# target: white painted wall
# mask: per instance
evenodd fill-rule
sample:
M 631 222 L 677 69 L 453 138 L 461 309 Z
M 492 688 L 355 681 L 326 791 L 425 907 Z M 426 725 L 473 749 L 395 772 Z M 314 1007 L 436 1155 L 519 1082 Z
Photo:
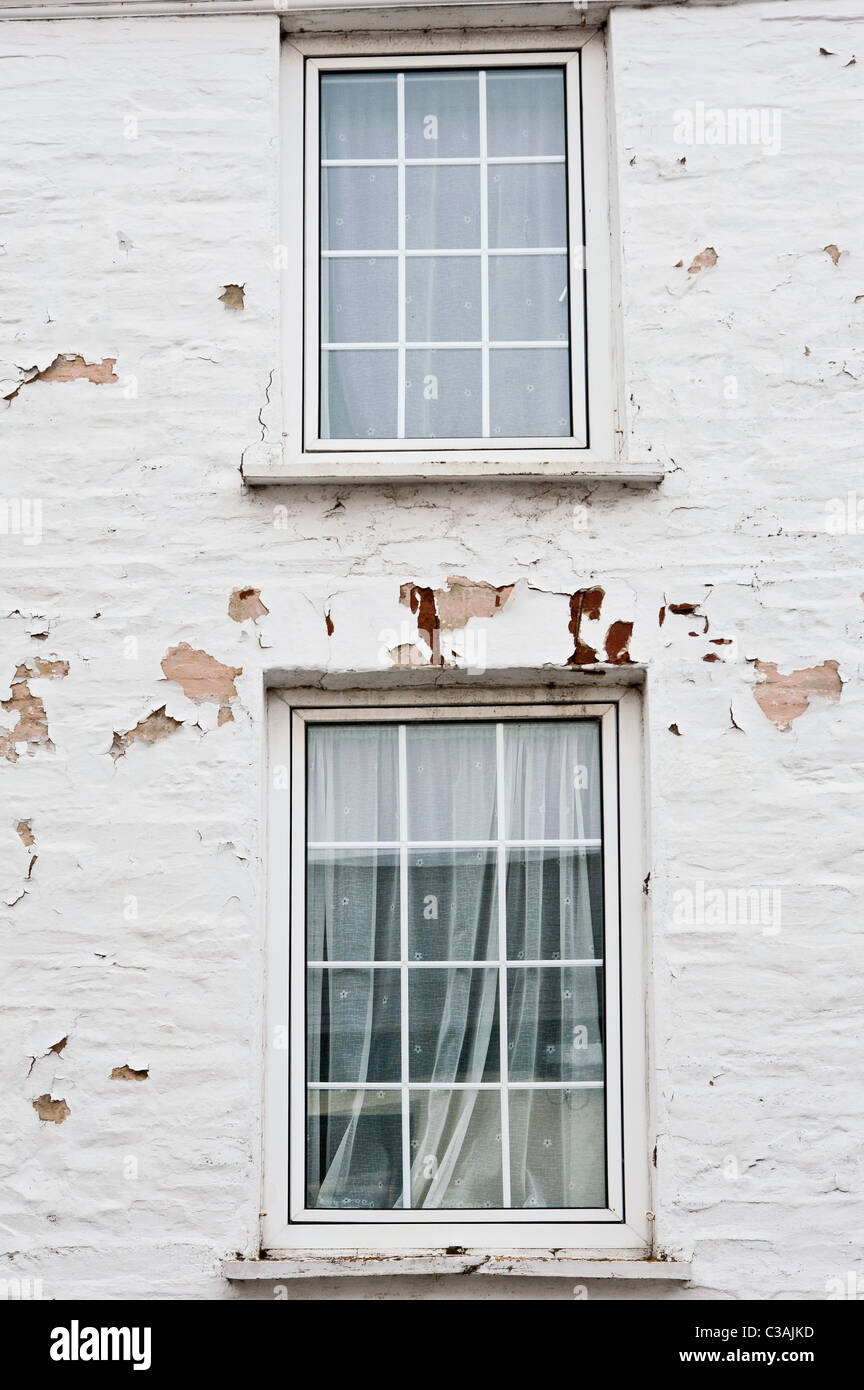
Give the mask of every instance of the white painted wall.
M 45 1297 L 273 1297 L 221 1281 L 221 1259 L 257 1248 L 262 1017 L 262 673 L 272 669 L 380 672 L 389 631 L 412 621 L 399 586 L 445 587 L 448 574 L 518 587 L 502 612 L 482 622 L 489 670 L 563 665 L 572 651 L 569 596 L 597 584 L 606 594 L 594 646 L 614 619 L 635 623 L 629 655 L 645 668 L 650 773 L 653 1129 L 657 1248 L 696 1263 L 691 1288 L 591 1284 L 590 1297 L 826 1298 L 850 1272 L 864 1282 L 860 1090 L 861 680 L 864 532 L 830 522 L 860 483 L 864 193 L 859 99 L 864 7 L 849 0 L 836 20 L 811 3 L 616 11 L 611 23 L 628 421 L 633 456 L 659 458 L 670 471 L 660 490 L 530 484 L 243 490 L 240 453 L 259 437 L 279 438 L 277 17 L 10 21 L 0 25 L 0 260 L 2 397 L 64 353 L 115 364 L 116 382 L 29 380 L 0 410 L 0 572 L 2 807 L 2 1011 L 3 1277 L 41 1278 Z M 699 106 L 780 112 L 779 146 L 675 143 L 676 113 Z M 689 892 L 777 886 L 783 919 L 737 928 L 677 922 Z M 573 1297 L 567 1280 L 378 1281 L 365 1284 L 366 1297 Z M 221 728 L 216 700 L 194 702 L 160 664 L 182 642 L 241 672 Z M 757 660 L 799 677 L 812 701 L 786 731 L 756 702 Z M 182 724 L 156 743 L 111 744 L 160 707 Z M 227 612 L 233 589 L 255 586 L 270 613 L 238 623 Z M 357 1296 L 357 1279 L 289 1286 L 289 1298 Z M 39 1121 L 37 1097 L 66 1101 L 64 1122 Z M 245 309 L 231 312 L 218 299 L 227 283 L 245 285 Z M 110 1080 L 117 1066 L 148 1072 L 146 1080 Z M 709 246 L 717 264 L 688 271 Z

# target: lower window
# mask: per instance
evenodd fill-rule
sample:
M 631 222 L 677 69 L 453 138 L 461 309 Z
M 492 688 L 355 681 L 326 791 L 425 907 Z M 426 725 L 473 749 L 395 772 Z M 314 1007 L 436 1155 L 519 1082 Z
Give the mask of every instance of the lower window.
M 276 968 L 291 977 L 284 1074 L 269 1099 L 288 1104 L 288 1225 L 309 1231 L 407 1228 L 470 1225 L 481 1241 L 494 1224 L 625 1223 L 622 1057 L 618 706 L 556 702 L 547 706 L 466 704 L 294 707 L 290 712 L 291 917 L 275 911 L 270 925 L 278 940 Z M 286 822 L 273 817 L 275 840 Z

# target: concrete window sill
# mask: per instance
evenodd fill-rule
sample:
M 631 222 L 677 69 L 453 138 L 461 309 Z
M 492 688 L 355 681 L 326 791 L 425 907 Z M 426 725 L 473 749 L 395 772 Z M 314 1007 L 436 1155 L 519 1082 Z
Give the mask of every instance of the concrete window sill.
M 599 457 L 492 458 L 457 455 L 447 459 L 405 455 L 377 458 L 308 454 L 292 458 L 277 445 L 259 442 L 245 449 L 242 458 L 242 475 L 246 484 L 328 484 L 344 482 L 382 484 L 429 482 L 543 480 L 557 480 L 577 482 L 611 482 L 648 487 L 662 483 L 666 469 L 655 460 L 615 462 Z
M 222 1272 L 227 1280 L 278 1280 L 345 1276 L 432 1275 L 470 1274 L 593 1279 L 688 1281 L 691 1277 L 691 1263 L 674 1260 L 609 1259 L 587 1259 L 559 1251 L 485 1252 L 481 1250 L 458 1253 L 434 1252 L 364 1253 L 353 1250 L 335 1251 L 296 1251 L 289 1255 L 246 1260 L 223 1261 Z

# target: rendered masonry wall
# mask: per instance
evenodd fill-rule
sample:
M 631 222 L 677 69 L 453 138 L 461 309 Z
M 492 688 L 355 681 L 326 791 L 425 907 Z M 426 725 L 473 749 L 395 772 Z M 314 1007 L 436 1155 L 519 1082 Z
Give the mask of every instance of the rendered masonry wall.
M 825 1297 L 864 1278 L 860 1095 L 861 681 L 864 568 L 854 493 L 860 468 L 864 203 L 860 119 L 864 20 L 811 18 L 805 5 L 745 4 L 725 9 L 618 11 L 611 22 L 628 427 L 633 457 L 658 457 L 670 470 L 659 490 L 528 484 L 244 490 L 239 469 L 243 449 L 279 435 L 278 24 L 276 17 L 3 23 L 0 27 L 0 303 L 0 574 L 0 883 L 3 998 L 1 1278 L 41 1279 L 44 1297 L 273 1297 L 223 1283 L 220 1260 L 256 1249 L 259 1202 L 263 963 L 262 862 L 263 672 L 382 672 L 396 646 L 412 661 L 435 624 L 444 659 L 502 671 L 598 660 L 644 665 L 650 771 L 653 1149 L 657 1248 L 696 1262 L 691 1288 L 591 1284 L 589 1297 Z M 481 1279 L 366 1283 L 364 1297 L 574 1297 L 569 1282 Z M 701 135 L 729 129 L 709 108 L 763 111 L 757 143 L 702 143 Z M 355 1278 L 286 1288 L 285 1297 L 357 1297 Z M 731 922 L 735 890 L 767 889 L 755 924 Z

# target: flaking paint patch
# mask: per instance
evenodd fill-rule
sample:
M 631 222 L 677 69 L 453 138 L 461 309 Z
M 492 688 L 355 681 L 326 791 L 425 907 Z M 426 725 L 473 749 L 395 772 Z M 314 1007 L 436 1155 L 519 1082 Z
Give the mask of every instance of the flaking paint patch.
M 400 586 L 400 602 L 409 608 L 418 618 L 418 629 L 427 636 L 437 629 L 439 625 L 435 601 L 434 590 L 428 587 L 422 587 L 415 584 L 408 583 Z
M 782 731 L 788 731 L 793 721 L 802 715 L 808 707 L 812 695 L 834 702 L 841 698 L 843 682 L 839 674 L 839 662 L 827 659 L 822 665 L 782 674 L 778 672 L 777 664 L 756 660 L 753 667 L 765 679 L 753 687 L 753 694 L 763 713 Z
M 610 625 L 605 639 L 606 657 L 607 662 L 614 665 L 621 665 L 632 664 L 629 652 L 629 644 L 632 637 L 634 625 L 632 621 L 616 621 Z
M 31 1064 L 28 1073 L 28 1078 L 37 1062 L 52 1055 L 60 1056 L 68 1043 L 68 1035 L 62 1037 L 59 1041 L 51 1045 L 46 1052 L 37 1056 L 31 1056 Z
M 786 5 L 714 7 L 617 7 L 609 73 L 619 118 L 612 122 L 621 230 L 621 436 L 627 456 L 663 459 L 668 478 L 656 491 L 564 481 L 326 485 L 239 491 L 233 444 L 261 435 L 256 415 L 278 346 L 273 314 L 218 316 L 211 295 L 239 249 L 257 248 L 253 306 L 278 302 L 271 136 L 279 116 L 271 33 L 260 20 L 143 17 L 136 28 L 135 104 L 153 184 L 179 190 L 169 223 L 109 211 L 96 239 L 80 217 L 108 109 L 123 113 L 129 35 L 122 24 L 11 25 L 3 29 L 32 94 L 27 121 L 14 120 L 15 83 L 7 83 L 7 179 L 22 187 L 61 125 L 64 159 L 52 161 L 40 240 L 81 273 L 49 275 L 24 204 L 9 209 L 8 302 L 20 365 L 46 367 L 62 346 L 142 365 L 140 400 L 118 404 L 122 387 L 23 392 L 5 419 L 3 452 L 21 493 L 43 498 L 53 521 L 40 548 L 0 539 L 22 662 L 59 644 L 73 659 L 68 682 L 28 682 L 43 697 L 56 750 L 13 768 L 5 831 L 14 886 L 28 871 L 15 820 L 32 814 L 42 868 L 3 937 L 5 1002 L 11 1019 L 38 1008 L 37 1052 L 73 1027 L 63 1058 L 47 1057 L 24 1082 L 30 1040 L 17 1049 L 17 1108 L 6 1136 L 15 1170 L 36 1179 L 12 1184 L 14 1233 L 32 1230 L 26 1264 L 55 1298 L 247 1297 L 269 1292 L 262 1283 L 225 1284 L 218 1263 L 228 1250 L 259 1256 L 260 1069 L 262 960 L 257 944 L 261 881 L 229 852 L 199 857 L 197 837 L 244 836 L 257 867 L 264 786 L 262 668 L 338 690 L 378 684 L 381 642 L 417 644 L 417 620 L 397 599 L 401 579 L 442 588 L 448 572 L 519 584 L 502 612 L 488 622 L 489 679 L 517 667 L 537 690 L 560 677 L 575 643 L 567 625 L 573 584 L 606 588 L 600 621 L 582 621 L 581 638 L 600 654 L 611 619 L 636 619 L 629 653 L 649 670 L 643 711 L 655 907 L 643 898 L 653 958 L 644 985 L 653 998 L 652 1132 L 659 1143 L 649 1229 L 695 1266 L 691 1287 L 643 1280 L 643 1298 L 818 1298 L 848 1270 L 849 1228 L 864 1221 L 856 1176 L 862 1137 L 848 1052 L 858 984 L 848 961 L 862 888 L 854 781 L 862 581 L 855 537 L 825 535 L 822 500 L 847 495 L 858 449 L 851 378 L 827 365 L 827 351 L 856 370 L 856 336 L 864 316 L 850 251 L 842 275 L 819 245 L 814 204 L 830 209 L 855 125 L 857 84 L 810 60 L 818 47 Z M 194 705 L 161 677 L 160 656 L 185 636 L 237 658 L 246 632 L 236 717 L 250 676 L 250 726 L 138 748 L 115 777 L 100 758 L 115 726 L 166 703 L 188 725 L 220 707 Z M 750 658 L 762 651 L 784 671 L 831 649 L 848 685 L 834 711 L 816 699 L 801 758 L 777 758 L 750 691 L 762 679 L 745 659 L 703 669 L 711 638 L 737 633 Z M 770 109 L 785 72 L 782 158 L 757 147 L 686 151 L 692 177 L 671 179 L 669 102 L 692 109 L 712 68 L 739 73 L 742 89 L 721 99 Z M 782 969 L 775 939 L 757 932 L 668 934 L 670 894 L 701 879 L 742 887 L 783 882 Z M 155 1102 L 158 1113 L 127 1220 L 106 1219 L 106 1202 L 131 1185 L 92 1162 L 94 1137 L 121 1111 Z M 32 1130 L 30 1092 L 70 1091 L 68 1050 L 92 1090 L 71 1131 Z M 113 208 L 153 207 L 132 158 L 110 160 L 101 192 Z M 724 270 L 666 275 L 670 244 L 695 246 L 709 234 L 722 238 Z M 145 1030 L 155 1086 L 108 1080 L 120 1042 Z M 140 113 L 211 107 L 214 64 L 229 121 L 171 121 L 171 140 L 159 140 Z M 227 586 L 261 582 L 273 606 L 269 617 L 226 629 Z M 715 580 L 707 639 L 700 619 L 657 610 Z M 616 683 L 631 666 L 564 669 L 580 686 Z M 119 270 L 115 223 L 124 220 L 144 251 Z M 563 1280 L 506 1284 L 515 1297 L 568 1295 Z M 382 1297 L 429 1298 L 428 1283 L 397 1278 Z M 278 453 L 281 393 L 275 379 L 266 420 Z M 862 187 L 849 179 L 843 213 L 858 226 Z M 178 1171 L 194 1175 L 195 1198 L 175 1208 Z M 778 1164 L 743 1170 L 773 1137 Z M 830 27 L 841 54 L 856 47 L 841 17 Z M 68 1010 L 77 1000 L 91 1019 L 81 1043 Z M 122 637 L 139 633 L 143 659 L 124 660 Z M 138 923 L 125 922 L 124 896 L 141 890 Z M 26 319 L 54 316 L 28 350 Z M 600 1297 L 627 1298 L 627 1283 L 603 1279 Z M 414 684 L 424 671 L 395 671 L 380 682 Z M 754 198 L 729 199 L 732 169 Z M 287 1281 L 287 1297 L 308 1297 L 309 1283 Z M 219 1075 L 220 1124 L 206 1076 Z M 737 374 L 738 400 L 722 392 L 726 372 Z M 735 482 L 740 458 L 751 460 L 746 488 Z M 430 701 L 442 669 L 426 665 Z M 272 650 L 257 648 L 263 627 L 273 628 Z M 121 1160 L 137 1137 L 117 1132 Z M 818 806 L 831 835 L 812 834 Z M 745 1176 L 730 1183 L 729 1153 Z M 96 319 L 111 308 L 110 339 Z
M 223 286 L 223 293 L 218 297 L 220 302 L 224 304 L 226 310 L 235 311 L 242 311 L 245 307 L 245 285 L 231 284 L 227 284 Z
M 249 587 L 233 589 L 230 596 L 228 606 L 228 614 L 237 624 L 248 620 L 254 621 L 268 614 L 269 610 L 264 604 L 260 597 L 260 589 Z
M 175 719 L 166 712 L 164 705 L 140 721 L 134 728 L 124 733 L 114 732 L 112 745 L 108 751 L 114 760 L 125 755 L 127 749 L 133 742 L 140 741 L 147 744 L 153 744 L 172 733 L 182 726 L 183 721 Z
M 47 368 L 35 374 L 34 381 L 50 383 L 86 380 L 94 384 L 108 384 L 117 382 L 118 378 L 114 370 L 117 358 L 105 358 L 99 363 L 88 364 L 80 354 L 59 354 Z
M 115 1080 L 146 1081 L 149 1076 L 149 1068 L 137 1070 L 132 1068 L 127 1064 L 114 1067 L 111 1072 L 110 1079 Z
M 694 275 L 700 273 L 703 269 L 712 267 L 717 264 L 718 259 L 718 255 L 716 251 L 713 247 L 709 246 L 695 256 L 688 267 L 688 274 Z
M 84 361 L 81 353 L 61 352 L 48 367 L 36 374 L 32 381 L 90 381 L 95 386 L 105 386 L 118 379 L 114 369 L 117 364 L 117 357 L 105 357 L 100 361 Z
M 659 611 L 658 620 L 660 628 L 665 624 L 667 614 L 695 619 L 699 621 L 702 625 L 701 633 L 694 630 L 688 630 L 688 636 L 693 637 L 706 636 L 710 627 L 710 621 L 708 617 L 702 610 L 702 604 L 707 600 L 703 599 L 698 602 L 683 601 L 675 602 L 668 601 L 664 594 L 664 602 Z M 719 639 L 727 644 L 730 639 Z
M 25 848 L 31 848 L 35 843 L 35 837 L 32 831 L 32 823 L 30 819 L 17 821 L 16 832 Z
M 440 626 L 436 606 L 434 589 L 409 583 L 400 586 L 400 602 L 406 605 L 417 618 L 419 637 L 430 647 L 431 655 L 423 664 L 440 664 L 440 653 L 435 654 L 438 646 L 435 638 Z
M 397 668 L 404 669 L 426 667 L 430 664 L 429 647 L 425 650 L 416 644 L 405 643 L 389 650 L 389 654 Z M 455 663 L 449 662 L 445 663 L 442 658 L 436 664 L 451 666 Z
M 30 665 L 20 664 L 15 676 L 27 679 L 43 678 L 48 679 L 63 679 L 69 674 L 69 661 L 57 658 L 53 653 L 51 659 L 37 658 Z
M 80 354 L 60 354 L 45 368 L 41 370 L 35 365 L 28 368 L 14 367 L 18 378 L 0 380 L 1 399 L 9 403 L 16 398 L 23 386 L 36 382 L 50 383 L 86 380 L 94 384 L 109 384 L 119 380 L 113 370 L 117 358 L 106 358 L 101 361 L 88 364 Z M 0 378 L 6 374 L 0 371 Z
M 447 576 L 446 588 L 434 590 L 434 600 L 441 629 L 453 631 L 461 630 L 471 618 L 491 618 L 505 605 L 512 595 L 515 586 L 511 584 L 496 587 L 484 581 L 475 581 L 460 575 Z
M 180 685 L 186 697 L 195 703 L 217 703 L 220 707 L 218 721 L 219 726 L 234 719 L 229 703 L 238 696 L 234 680 L 242 674 L 242 669 L 222 663 L 202 649 L 194 649 L 186 642 L 170 649 L 160 664 L 167 679 Z
M 574 651 L 568 659 L 568 666 L 574 666 L 597 663 L 599 658 L 596 650 L 582 640 L 580 632 L 583 619 L 596 620 L 600 617 L 605 592 L 602 587 L 596 586 L 580 590 L 570 597 L 570 621 L 567 629 L 574 637 Z
M 62 1124 L 71 1112 L 65 1099 L 53 1099 L 48 1092 L 32 1100 L 32 1105 L 37 1114 L 40 1121 L 47 1123 L 52 1122 L 56 1124 Z
M 512 595 L 515 584 L 496 586 L 484 580 L 473 580 L 463 575 L 448 575 L 445 588 L 435 589 L 407 582 L 401 585 L 399 601 L 417 616 L 419 640 L 429 648 L 430 656 L 426 656 L 421 647 L 404 644 L 390 652 L 397 665 L 456 665 L 446 659 L 438 634 L 462 632 L 471 619 L 490 619 L 504 607 Z
M 34 756 L 40 748 L 50 752 L 55 750 L 49 733 L 46 712 L 42 699 L 30 690 L 29 681 L 37 678 L 62 679 L 68 675 L 69 663 L 52 655 L 49 659 L 37 658 L 32 664 L 20 663 L 17 667 L 11 683 L 10 699 L 0 702 L 0 707 L 6 712 L 17 716 L 17 723 L 9 730 L 0 730 L 0 757 L 16 763 L 24 745 L 27 756 Z
M 17 762 L 22 745 L 27 756 L 34 756 L 40 748 L 51 753 L 55 749 L 49 733 L 46 712 L 42 699 L 31 692 L 27 680 L 16 679 L 12 682 L 10 699 L 0 702 L 0 709 L 17 716 L 17 722 L 12 729 L 0 732 L 0 756 L 11 762 Z

